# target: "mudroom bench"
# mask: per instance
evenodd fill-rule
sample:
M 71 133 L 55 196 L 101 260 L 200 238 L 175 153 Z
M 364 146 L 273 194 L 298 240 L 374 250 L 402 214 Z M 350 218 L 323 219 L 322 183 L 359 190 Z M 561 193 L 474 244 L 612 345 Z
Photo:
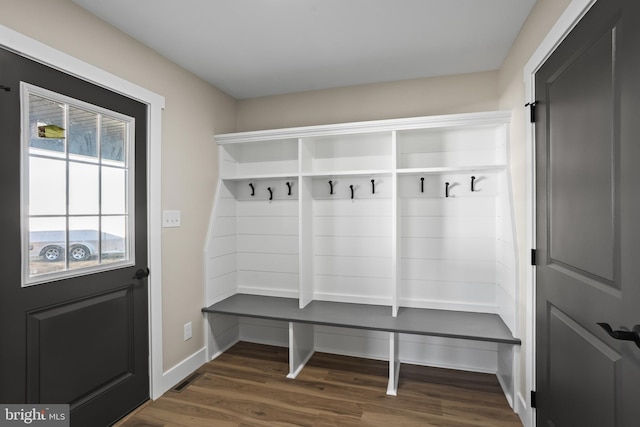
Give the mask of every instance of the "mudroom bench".
M 207 327 L 207 358 L 213 359 L 239 340 L 289 347 L 290 377 L 294 379 L 315 351 L 390 361 L 388 393 L 396 395 L 400 362 L 495 374 L 512 406 L 516 388 L 514 373 L 519 371 L 519 308 L 518 261 L 509 160 L 510 111 L 496 111 L 252 131 L 217 135 L 219 173 L 205 249 L 204 313 Z
M 511 345 L 521 345 L 520 339 L 514 337 L 500 317 L 496 314 L 413 308 L 401 308 L 396 317 L 392 317 L 390 308 L 385 306 L 313 300 L 303 308 L 299 308 L 299 299 L 245 294 L 236 294 L 201 310 L 205 313 L 211 313 L 289 322 L 289 351 L 290 371 L 287 378 L 295 378 L 314 353 L 313 337 L 314 337 L 313 325 L 319 325 L 390 332 L 389 383 L 386 394 L 396 395 L 400 362 L 398 358 L 398 334 L 422 335 L 492 342 Z

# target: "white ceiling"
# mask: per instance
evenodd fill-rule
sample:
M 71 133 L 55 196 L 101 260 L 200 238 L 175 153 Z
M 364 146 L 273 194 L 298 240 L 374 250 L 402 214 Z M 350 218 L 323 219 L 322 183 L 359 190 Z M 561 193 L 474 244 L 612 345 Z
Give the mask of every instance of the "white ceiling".
M 239 99 L 318 89 L 492 70 L 499 68 L 536 0 L 107 0 L 72 0 L 79 5 L 232 96 Z

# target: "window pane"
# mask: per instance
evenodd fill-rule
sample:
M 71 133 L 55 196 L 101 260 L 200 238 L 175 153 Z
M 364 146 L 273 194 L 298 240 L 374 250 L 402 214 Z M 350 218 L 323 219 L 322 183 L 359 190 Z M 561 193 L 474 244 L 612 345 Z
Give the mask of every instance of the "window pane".
M 29 111 L 30 147 L 45 150 L 51 155 L 65 152 L 64 131 L 64 105 L 36 95 L 29 94 Z
M 126 187 L 125 170 L 111 167 L 102 167 L 102 214 L 126 214 Z
M 97 161 L 98 153 L 96 137 L 97 135 L 97 121 L 98 115 L 95 113 L 76 108 L 69 106 L 69 130 L 68 135 L 69 153 L 71 158 L 81 158 L 86 161 Z
M 30 157 L 29 162 L 29 215 L 62 215 L 66 214 L 66 162 L 62 160 L 34 157 Z
M 99 185 L 99 166 L 89 164 L 70 162 L 69 165 L 69 213 L 73 215 L 80 215 L 99 214 L 99 196 L 100 192 Z
M 127 216 L 115 216 L 113 217 L 103 217 L 102 230 L 102 253 L 103 263 L 118 261 L 128 259 L 127 246 L 128 248 L 127 242 L 129 238 L 129 234 L 127 228 Z
M 132 264 L 133 242 L 129 235 L 134 213 L 129 211 L 129 202 L 133 180 L 128 165 L 133 147 L 132 132 L 134 120 L 118 113 L 26 84 L 27 91 L 21 93 L 21 102 L 29 107 L 23 109 L 21 142 L 23 149 L 22 167 L 27 168 L 22 191 L 23 258 L 24 286 L 108 270 Z
M 104 116 L 102 120 L 101 147 L 101 153 L 103 160 L 119 163 L 123 166 L 126 160 L 126 145 L 125 141 L 126 137 L 126 130 L 127 126 L 125 122 L 105 116 Z
M 66 236 L 66 221 L 64 217 L 54 217 L 50 218 L 32 218 L 29 222 L 29 269 L 31 277 L 45 274 L 65 270 Z
M 99 264 L 99 260 L 96 256 L 99 252 L 99 219 L 96 215 L 95 217 L 70 217 L 69 220 L 69 269 L 82 268 Z

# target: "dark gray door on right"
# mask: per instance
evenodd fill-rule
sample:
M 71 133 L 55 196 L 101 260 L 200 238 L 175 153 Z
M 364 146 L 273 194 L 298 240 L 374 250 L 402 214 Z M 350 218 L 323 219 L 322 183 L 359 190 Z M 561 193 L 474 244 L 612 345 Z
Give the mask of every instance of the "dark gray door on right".
M 640 238 L 640 2 L 636 0 L 599 0 L 578 24 L 536 74 L 536 157 L 537 213 L 536 349 L 537 426 L 561 427 L 607 427 L 640 425 Z

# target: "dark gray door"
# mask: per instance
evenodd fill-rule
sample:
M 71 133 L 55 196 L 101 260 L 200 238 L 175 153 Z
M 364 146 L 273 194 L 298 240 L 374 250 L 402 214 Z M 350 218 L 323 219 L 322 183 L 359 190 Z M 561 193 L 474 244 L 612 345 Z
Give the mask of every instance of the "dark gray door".
M 615 338 L 637 339 L 638 335 L 631 330 L 640 324 L 640 4 L 637 0 L 599 0 L 536 74 L 536 125 L 537 245 L 538 251 L 536 313 L 536 356 L 537 426 L 592 427 L 637 426 L 640 422 L 640 343 Z M 608 324 L 614 332 L 612 337 L 605 329 Z
M 146 202 L 146 108 L 143 104 L 4 50 L 0 49 L 0 84 L 8 89 L 0 90 L 0 221 L 2 225 L 0 253 L 0 403 L 68 403 L 71 409 L 71 424 L 75 426 L 108 426 L 146 400 L 149 394 L 148 339 L 148 294 L 146 278 L 134 279 L 135 273 L 147 266 Z M 51 100 L 45 95 L 29 95 L 29 146 L 30 199 L 21 204 L 21 82 L 84 102 L 79 105 Z M 122 153 L 126 132 L 134 133 L 135 154 L 125 158 Z M 68 200 L 36 201 L 34 194 L 46 194 L 68 193 Z M 29 286 L 22 286 L 24 274 L 51 278 Z M 66 136 L 61 136 L 52 124 L 59 124 L 56 117 L 65 117 Z M 114 190 L 116 183 L 132 179 L 134 190 Z M 42 166 L 51 165 L 61 173 L 49 178 L 42 171 Z M 129 127 L 119 117 L 134 118 L 135 126 Z M 110 263 L 117 268 L 102 272 L 98 266 Z M 26 257 L 23 242 L 26 237 L 30 250 Z M 62 277 L 65 270 L 71 270 L 76 277 Z M 26 272 L 21 263 L 23 258 L 29 259 Z M 96 114 L 93 106 L 110 112 Z M 25 236 L 24 226 L 34 230 Z M 84 130 L 88 122 L 95 131 Z M 24 211 L 30 215 L 25 223 Z

